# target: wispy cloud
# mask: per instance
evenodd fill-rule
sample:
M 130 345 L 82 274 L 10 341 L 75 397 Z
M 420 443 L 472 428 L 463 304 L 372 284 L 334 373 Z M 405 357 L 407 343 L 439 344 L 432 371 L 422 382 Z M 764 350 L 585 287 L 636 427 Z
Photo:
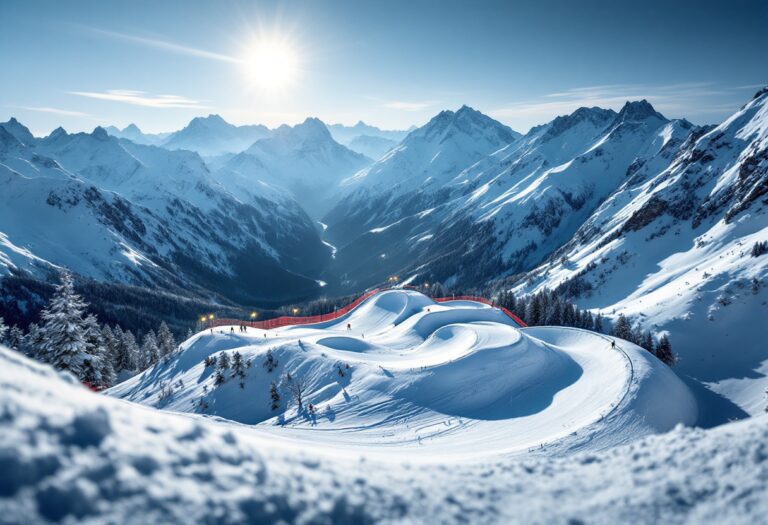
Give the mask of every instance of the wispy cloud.
M 126 103 L 139 106 L 155 108 L 175 108 L 198 109 L 211 109 L 199 101 L 176 95 L 162 94 L 164 95 L 153 95 L 143 91 L 125 90 L 108 90 L 104 92 L 74 91 L 68 93 L 70 94 L 95 99 Z
M 179 54 L 197 57 L 212 60 L 235 63 L 242 63 L 241 59 L 224 54 L 214 52 L 159 39 L 121 33 L 94 28 L 88 28 L 91 32 L 95 34 L 159 49 Z
M 385 107 L 398 110 L 413 112 L 421 111 L 427 109 L 436 105 L 437 101 L 410 102 L 404 101 L 391 101 L 386 103 L 385 102 Z
M 50 107 L 22 106 L 9 106 L 17 109 L 54 114 L 64 116 L 87 118 L 91 119 L 93 116 L 87 113 L 82 112 Z
M 733 98 L 734 88 L 719 87 L 712 82 L 694 82 L 664 85 L 618 84 L 578 87 L 545 95 L 537 99 L 510 103 L 490 111 L 491 116 L 514 123 L 516 121 L 531 125 L 545 122 L 559 115 L 568 114 L 581 107 L 599 106 L 605 108 L 619 109 L 627 100 L 646 99 L 660 111 L 674 117 L 698 115 L 721 115 L 738 108 L 738 100 Z

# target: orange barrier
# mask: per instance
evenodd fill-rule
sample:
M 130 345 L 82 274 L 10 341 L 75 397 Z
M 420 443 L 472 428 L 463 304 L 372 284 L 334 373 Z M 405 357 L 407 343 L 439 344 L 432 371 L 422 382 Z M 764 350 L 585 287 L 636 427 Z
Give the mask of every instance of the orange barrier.
M 329 313 L 310 316 L 283 316 L 262 321 L 246 321 L 225 318 L 217 319 L 206 324 L 206 328 L 234 325 L 244 325 L 249 327 L 267 330 L 284 326 L 312 324 L 334 320 L 350 312 L 367 299 L 383 290 L 378 288 L 365 293 L 346 306 Z M 498 308 L 522 327 L 527 327 L 526 323 L 512 312 L 505 308 L 497 306 L 492 302 L 482 297 L 470 296 L 455 296 L 451 297 L 431 298 L 436 302 L 445 302 L 459 300 L 474 301 Z M 414 289 L 412 286 L 407 288 Z

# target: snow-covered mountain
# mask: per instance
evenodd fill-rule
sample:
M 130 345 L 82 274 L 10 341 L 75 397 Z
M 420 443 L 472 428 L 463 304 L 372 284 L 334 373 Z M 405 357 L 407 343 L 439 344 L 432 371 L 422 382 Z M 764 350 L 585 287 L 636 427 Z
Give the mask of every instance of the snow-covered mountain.
M 345 126 L 341 124 L 332 124 L 327 126 L 330 133 L 337 142 L 349 147 L 355 139 L 364 136 L 384 139 L 398 143 L 407 135 L 409 131 L 395 130 L 383 130 L 375 126 L 368 125 L 362 121 L 358 121 L 354 126 Z
M 150 145 L 158 145 L 164 142 L 169 137 L 170 133 L 145 134 L 136 124 L 130 124 L 122 129 L 120 129 L 114 126 L 108 126 L 104 128 L 110 136 L 127 139 L 137 144 Z
M 386 138 L 368 135 L 360 135 L 351 140 L 347 146 L 350 149 L 373 159 L 379 159 L 399 143 L 397 141 Z
M 294 197 L 311 216 L 317 218 L 330 206 L 339 189 L 340 182 L 371 163 L 371 159 L 342 146 L 334 140 L 323 122 L 315 118 L 308 118 L 302 123 L 292 127 L 284 125 L 274 130 L 271 137 L 257 141 L 245 151 L 228 159 L 215 173 L 217 180 L 226 185 L 232 180 L 244 187 L 264 183 L 290 190 Z
M 168 149 L 184 149 L 194 151 L 204 156 L 214 156 L 229 153 L 238 153 L 246 149 L 256 141 L 270 136 L 271 132 L 268 128 L 262 125 L 250 125 L 236 126 L 225 121 L 221 116 L 212 114 L 206 117 L 196 117 L 184 128 L 171 134 L 162 142 L 162 146 Z
M 679 371 L 705 384 L 714 394 L 708 394 L 716 401 L 711 418 L 719 420 L 758 413 L 765 409 L 763 392 L 768 386 L 768 355 L 765 348 L 768 332 L 768 255 L 753 250 L 756 242 L 768 242 L 768 89 L 763 89 L 741 109 L 717 127 L 690 128 L 686 136 L 682 121 L 675 129 L 664 125 L 658 139 L 665 141 L 657 156 L 634 162 L 622 182 L 582 224 L 572 237 L 543 264 L 529 273 L 517 290 L 527 292 L 546 287 L 559 287 L 584 307 L 593 308 L 609 315 L 623 313 L 641 322 L 644 326 L 671 333 L 680 354 Z
M 247 198 L 231 193 L 212 178 L 204 162 L 196 153 L 145 146 L 111 137 L 100 127 L 92 133 L 67 134 L 61 127 L 43 139 L 29 139 L 28 131 L 15 121 L 0 125 L 0 178 L 3 190 L 0 194 L 0 267 L 4 272 L 26 270 L 39 275 L 61 265 L 90 278 L 201 293 L 217 293 L 241 302 L 258 302 L 310 296 L 318 287 L 315 279 L 328 257 L 328 249 L 321 242 L 310 219 L 287 193 L 269 188 L 254 189 Z M 28 144 L 20 142 L 15 136 L 24 137 Z

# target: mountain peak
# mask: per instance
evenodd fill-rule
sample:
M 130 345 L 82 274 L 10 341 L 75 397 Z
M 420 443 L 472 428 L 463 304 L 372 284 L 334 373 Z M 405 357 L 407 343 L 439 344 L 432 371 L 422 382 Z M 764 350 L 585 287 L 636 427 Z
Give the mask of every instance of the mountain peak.
M 135 124 L 131 123 L 122 130 L 123 133 L 136 133 L 141 134 L 142 132 L 139 127 Z
M 63 127 L 59 126 L 49 134 L 48 139 L 55 139 L 61 137 L 67 136 L 67 132 L 66 131 Z
M 768 93 L 768 86 L 766 86 L 764 87 L 758 91 L 757 91 L 753 97 L 753 101 L 754 100 Z
M 667 119 L 662 115 L 656 111 L 653 107 L 645 98 L 639 101 L 627 101 L 619 113 L 616 121 L 632 121 L 636 122 L 645 120 L 654 117 L 666 121 Z
M 11 117 L 6 123 L 0 123 L 0 126 L 4 128 L 20 142 L 23 144 L 28 145 L 34 142 L 34 137 L 27 127 L 20 123 L 15 117 Z
M 96 139 L 101 141 L 105 141 L 109 139 L 109 135 L 106 130 L 106 129 L 100 126 L 97 126 L 93 131 L 91 134 L 92 137 Z

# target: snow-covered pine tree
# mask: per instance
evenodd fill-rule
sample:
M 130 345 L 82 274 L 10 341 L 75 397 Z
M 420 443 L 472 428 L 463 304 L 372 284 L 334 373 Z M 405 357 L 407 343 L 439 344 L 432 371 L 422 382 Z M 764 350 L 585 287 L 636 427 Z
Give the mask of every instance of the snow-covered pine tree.
M 24 333 L 18 326 L 14 325 L 8 332 L 7 343 L 10 348 L 18 351 L 22 351 L 23 346 L 24 342 Z
M 265 367 L 270 373 L 277 367 L 278 363 L 275 359 L 273 353 L 270 348 L 267 352 L 265 361 L 263 363 L 263 367 Z
M 655 351 L 655 346 L 654 342 L 653 337 L 650 331 L 646 330 L 642 336 L 642 340 L 639 346 L 640 346 L 653 354 Z
M 595 331 L 599 333 L 603 333 L 604 328 L 603 319 L 602 315 L 599 313 L 595 316 L 594 323 L 594 331 Z
M 4 322 L 4 318 L 0 316 L 0 344 L 5 344 L 6 342 L 6 337 L 8 333 L 9 329 L 9 328 Z
M 656 357 L 669 366 L 673 366 L 676 362 L 676 358 L 672 350 L 671 343 L 666 335 L 662 335 L 658 342 L 656 346 Z
M 188 328 L 186 335 L 186 336 L 185 340 L 189 340 L 194 334 L 191 328 Z
M 219 369 L 224 370 L 228 369 L 230 366 L 230 360 L 228 352 L 222 352 L 219 357 L 218 359 L 218 363 Z
M 101 357 L 101 368 L 102 382 L 104 387 L 108 387 L 113 386 L 116 380 L 115 365 L 115 360 L 117 353 L 117 341 L 111 328 L 107 325 L 103 325 L 101 330 L 103 345 L 102 344 L 103 351 Z
M 246 376 L 245 371 L 245 364 L 239 351 L 235 351 L 233 354 L 232 365 L 232 378 L 238 378 L 240 381 L 240 387 L 244 389 L 244 380 Z
M 272 380 L 270 387 L 271 410 L 274 411 L 279 409 L 280 403 L 280 395 L 276 383 Z
M 160 358 L 167 356 L 174 352 L 176 348 L 176 342 L 172 333 L 165 322 L 161 320 L 157 333 L 157 340 Z
M 57 369 L 70 371 L 78 377 L 82 379 L 84 371 L 83 366 L 85 361 L 90 358 L 86 341 L 86 329 L 83 318 L 86 305 L 79 295 L 75 293 L 72 275 L 67 272 L 62 272 L 60 284 L 55 287 L 55 292 L 48 305 L 41 313 L 42 325 L 39 331 L 41 341 L 40 356 L 44 361 L 50 363 Z
M 34 359 L 39 359 L 42 347 L 42 341 L 40 327 L 35 323 L 31 323 L 28 327 L 27 335 L 25 335 L 20 348 L 21 352 L 27 356 Z
M 150 329 L 144 337 L 142 342 L 140 366 L 142 370 L 149 368 L 158 362 L 159 356 L 159 349 L 157 337 L 154 331 Z
M 86 316 L 83 322 L 85 329 L 86 352 L 89 357 L 83 361 L 84 372 L 82 377 L 83 381 L 95 387 L 101 387 L 105 386 L 105 380 L 102 376 L 104 349 L 104 343 L 101 328 L 96 317 L 92 313 Z
M 133 333 L 129 330 L 124 331 L 117 325 L 114 332 L 118 343 L 118 350 L 115 362 L 115 370 L 116 372 L 137 370 L 139 361 L 139 348 Z
M 632 340 L 632 328 L 630 323 L 624 314 L 620 314 L 617 319 L 612 331 L 612 335 L 616 337 L 630 341 Z

